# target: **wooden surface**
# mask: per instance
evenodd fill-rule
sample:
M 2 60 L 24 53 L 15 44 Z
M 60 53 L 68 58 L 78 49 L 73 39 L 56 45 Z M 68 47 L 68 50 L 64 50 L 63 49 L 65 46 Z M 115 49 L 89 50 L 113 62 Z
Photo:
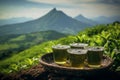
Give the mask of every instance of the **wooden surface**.
M 61 75 L 48 72 L 45 71 L 43 67 L 39 64 L 40 65 L 33 66 L 32 68 L 25 70 L 20 71 L 17 73 L 13 73 L 9 75 L 0 74 L 0 80 L 120 80 L 120 72 L 111 72 L 111 71 L 101 74 L 103 75 L 98 75 L 83 77 L 68 75 L 64 75 L 64 73 L 62 74 Z

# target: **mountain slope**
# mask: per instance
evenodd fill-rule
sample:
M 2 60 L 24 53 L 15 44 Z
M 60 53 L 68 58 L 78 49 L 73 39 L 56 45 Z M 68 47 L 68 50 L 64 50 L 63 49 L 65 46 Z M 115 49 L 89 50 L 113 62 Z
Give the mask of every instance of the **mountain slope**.
M 35 20 L 30 21 L 23 23 L 9 25 L 1 26 L 0 29 L 0 35 L 11 34 L 21 34 L 35 32 L 40 31 L 53 30 L 64 33 L 76 33 L 81 30 L 89 26 L 91 26 L 91 25 L 81 22 L 78 21 L 68 16 L 61 11 L 57 11 L 55 8 L 53 9 L 48 13 L 44 16 Z
M 92 20 L 87 18 L 82 15 L 79 15 L 74 18 L 82 22 L 93 25 L 99 24 L 98 23 Z

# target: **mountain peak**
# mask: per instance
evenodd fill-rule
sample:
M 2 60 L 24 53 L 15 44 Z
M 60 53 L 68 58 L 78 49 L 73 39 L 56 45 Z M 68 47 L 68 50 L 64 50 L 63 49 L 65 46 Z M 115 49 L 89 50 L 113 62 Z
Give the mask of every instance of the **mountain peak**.
M 56 12 L 57 10 L 58 9 L 54 8 L 49 12 Z
M 63 17 L 65 18 L 68 17 L 65 13 L 60 10 L 58 10 L 55 8 L 54 8 L 50 11 L 44 16 L 41 18 L 46 18 L 46 17 L 51 18 L 55 17 L 53 18 L 59 18 L 59 19 Z
M 81 14 L 75 17 L 76 18 L 86 18 Z
M 56 11 L 56 8 L 53 8 L 54 11 Z
M 96 25 L 97 23 L 96 22 L 92 20 L 87 18 L 80 14 L 81 15 L 76 16 L 75 19 L 77 19 L 77 20 L 82 22 L 85 23 L 92 25 Z
M 81 14 L 77 15 L 80 16 L 84 16 Z

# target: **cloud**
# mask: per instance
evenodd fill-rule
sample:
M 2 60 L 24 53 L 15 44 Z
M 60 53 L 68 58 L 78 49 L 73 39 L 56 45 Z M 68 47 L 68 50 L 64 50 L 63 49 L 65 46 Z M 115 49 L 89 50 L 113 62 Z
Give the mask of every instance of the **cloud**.
M 75 4 L 73 5 L 77 4 L 81 4 L 85 3 L 90 4 L 97 4 L 101 3 L 108 4 L 120 4 L 120 0 L 26 0 L 29 2 L 44 3 L 51 4 L 70 4 L 68 5 Z
M 70 9 L 74 8 L 73 9 L 77 8 L 82 9 L 88 9 L 89 7 L 93 7 L 93 9 L 99 8 L 105 10 L 104 8 L 108 8 L 108 10 L 111 9 L 115 9 L 115 7 L 117 11 L 120 6 L 120 0 L 27 0 L 28 2 L 40 4 L 48 4 L 52 6 L 50 7 L 64 8 L 72 8 Z M 87 6 L 82 6 L 85 5 Z
M 95 15 L 98 16 L 100 15 L 103 16 L 101 15 L 105 16 L 109 16 L 120 15 L 119 12 L 120 14 L 119 6 L 120 8 L 120 6 L 112 5 L 108 4 L 104 4 L 103 3 L 99 4 L 81 4 L 82 7 L 84 7 L 84 10 L 88 10 L 88 15 L 90 12 L 93 13 L 94 17 Z
M 8 11 L 8 10 L 3 11 L 5 12 L 0 12 L 0 19 L 14 18 L 17 17 L 28 17 L 29 18 L 30 17 L 35 19 L 40 17 L 44 15 L 50 11 L 52 9 L 50 8 L 44 8 L 46 9 L 42 8 L 31 7 L 33 8 L 29 7 L 31 8 L 21 8 L 21 7 L 17 9 L 18 10 L 10 8 L 13 9 Z
M 37 18 L 44 15 L 45 14 L 53 8 L 56 7 L 58 9 L 63 11 L 70 16 L 74 17 L 80 14 L 84 14 L 83 15 L 88 17 L 105 16 L 109 16 L 120 15 L 120 9 L 119 11 L 120 5 L 117 4 L 120 4 L 120 0 L 0 0 L 0 18 L 4 18 L 19 17 L 28 17 Z
M 61 8 L 59 7 L 64 8 L 74 8 L 74 6 L 72 6 L 72 0 L 27 0 L 28 3 L 38 4 L 39 6 L 39 4 L 50 5 L 46 8 L 51 7 L 56 7 Z
M 26 0 L 28 1 L 40 3 L 44 3 L 55 4 L 69 4 L 80 3 L 84 3 L 88 2 L 86 3 L 91 2 L 96 2 L 98 0 Z
M 59 4 L 70 3 L 72 1 L 70 0 L 27 0 L 27 1 L 39 3 L 43 3 L 54 4 Z
M 109 4 L 114 5 L 116 5 L 120 4 L 120 0 L 98 0 L 99 3 Z

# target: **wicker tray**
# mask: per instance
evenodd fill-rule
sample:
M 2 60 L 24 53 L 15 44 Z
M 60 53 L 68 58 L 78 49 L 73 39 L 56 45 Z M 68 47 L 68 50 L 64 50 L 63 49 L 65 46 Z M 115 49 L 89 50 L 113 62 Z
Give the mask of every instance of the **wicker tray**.
M 48 54 L 43 55 L 40 60 L 40 64 L 44 67 L 45 70 L 50 72 L 55 73 L 67 75 L 72 75 L 81 76 L 85 76 L 97 74 L 102 74 L 107 71 L 108 71 L 111 66 L 112 66 L 113 62 L 114 61 L 110 58 L 106 56 L 103 56 L 103 58 L 102 62 L 101 67 L 97 68 L 93 68 L 87 67 L 87 66 L 83 69 L 72 67 L 58 65 L 54 63 L 52 53 L 48 53 Z

